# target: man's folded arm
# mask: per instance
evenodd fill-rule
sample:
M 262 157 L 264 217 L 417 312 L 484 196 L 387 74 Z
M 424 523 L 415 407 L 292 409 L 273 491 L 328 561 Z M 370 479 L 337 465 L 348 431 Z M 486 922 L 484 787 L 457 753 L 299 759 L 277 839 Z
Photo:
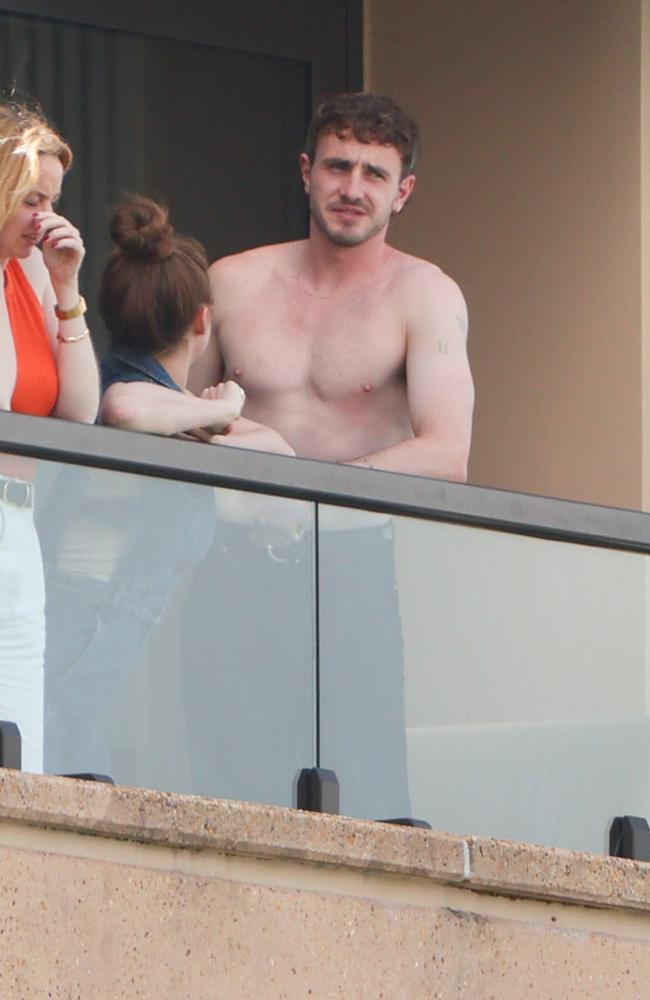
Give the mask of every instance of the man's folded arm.
M 408 293 L 406 324 L 407 355 L 406 366 L 408 408 L 414 437 L 352 460 L 349 464 L 461 482 L 466 480 L 471 437 L 474 391 L 467 354 L 467 309 L 461 292 L 455 282 L 436 269 L 426 267 L 411 277 Z

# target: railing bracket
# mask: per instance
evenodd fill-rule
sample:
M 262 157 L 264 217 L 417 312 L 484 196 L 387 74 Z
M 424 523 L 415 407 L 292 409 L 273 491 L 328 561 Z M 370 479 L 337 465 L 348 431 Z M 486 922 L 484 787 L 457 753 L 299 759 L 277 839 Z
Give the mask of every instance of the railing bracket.
M 650 828 L 646 819 L 642 817 L 626 815 L 613 818 L 609 834 L 609 854 L 614 857 L 625 858 L 641 861 L 650 861 Z
M 317 812 L 335 814 L 339 814 L 339 782 L 334 771 L 322 768 L 303 768 L 298 775 L 296 794 L 296 804 L 298 809 Z
M 19 728 L 15 722 L 2 720 L 0 723 L 0 767 L 21 770 L 22 759 L 21 742 L 21 737 Z

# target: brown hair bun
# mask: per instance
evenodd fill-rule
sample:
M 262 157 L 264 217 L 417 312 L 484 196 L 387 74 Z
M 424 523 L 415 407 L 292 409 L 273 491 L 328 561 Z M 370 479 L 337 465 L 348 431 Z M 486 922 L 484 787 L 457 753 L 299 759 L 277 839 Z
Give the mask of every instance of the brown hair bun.
M 118 247 L 125 255 L 151 261 L 168 259 L 175 251 L 174 230 L 169 222 L 168 209 L 140 195 L 129 199 L 116 210 L 111 223 L 111 237 Z
M 196 240 L 176 234 L 169 221 L 167 209 L 140 195 L 133 195 L 116 209 L 111 222 L 111 236 L 117 245 L 106 264 L 98 296 L 100 313 L 110 333 L 113 345 L 124 349 L 154 354 L 167 350 L 181 341 L 197 315 L 198 310 L 212 301 L 207 271 L 208 264 L 204 248 Z

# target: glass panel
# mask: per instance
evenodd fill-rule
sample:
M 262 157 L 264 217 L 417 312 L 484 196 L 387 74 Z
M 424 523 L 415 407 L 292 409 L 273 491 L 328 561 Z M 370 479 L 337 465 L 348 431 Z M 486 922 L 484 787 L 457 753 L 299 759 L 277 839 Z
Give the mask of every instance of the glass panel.
M 377 515 L 353 514 L 361 526 L 349 533 L 350 564 L 337 560 L 333 529 L 346 513 L 325 509 L 319 515 L 321 642 L 321 759 L 339 773 L 343 812 L 379 819 L 405 812 L 450 832 L 487 835 L 595 852 L 606 851 L 606 832 L 614 814 L 650 815 L 650 729 L 647 676 L 647 560 L 642 556 L 405 518 L 393 518 L 391 525 L 371 526 Z M 337 591 L 346 593 L 345 617 L 337 618 Z M 402 778 L 405 731 L 408 782 Z M 353 686 L 346 678 L 351 671 L 358 674 Z
M 236 492 L 125 474 L 43 462 L 20 469 L 22 481 L 35 477 L 36 523 L 42 551 L 42 566 L 31 522 L 32 511 L 17 506 L 24 496 L 17 484 L 0 505 L 4 535 L 0 584 L 6 592 L 31 592 L 30 619 L 5 601 L 1 636 L 17 650 L 16 668 L 4 667 L 2 717 L 14 719 L 11 686 L 23 656 L 31 666 L 33 685 L 21 698 L 38 741 L 39 643 L 43 625 L 42 567 L 45 571 L 47 638 L 45 656 L 45 771 L 56 773 L 91 771 L 110 774 L 118 783 L 291 805 L 296 771 L 314 764 L 313 508 L 306 502 Z M 36 748 L 25 759 L 26 769 L 39 770 Z M 21 618 L 22 639 L 9 631 Z
M 408 791 L 401 632 L 395 575 L 392 525 L 387 515 L 319 506 L 320 766 L 333 769 L 339 778 L 341 813 L 367 818 L 391 818 L 411 815 Z

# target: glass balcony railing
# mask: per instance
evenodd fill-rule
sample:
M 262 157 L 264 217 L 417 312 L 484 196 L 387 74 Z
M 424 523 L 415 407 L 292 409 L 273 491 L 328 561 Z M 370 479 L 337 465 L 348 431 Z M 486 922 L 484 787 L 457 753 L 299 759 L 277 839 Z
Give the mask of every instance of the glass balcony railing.
M 40 461 L 37 471 L 37 525 L 43 554 L 46 595 L 45 716 L 44 762 L 47 773 L 92 772 L 110 774 L 118 783 L 291 805 L 293 774 L 310 763 L 314 753 L 314 629 L 313 506 L 307 502 L 119 472 Z
M 603 852 L 612 815 L 650 816 L 650 722 L 647 693 L 647 557 L 636 553 L 506 534 L 479 528 L 399 516 L 378 521 L 378 514 L 320 507 L 320 600 L 321 756 L 341 779 L 341 811 L 363 816 L 413 815 L 428 820 L 435 828 Z M 341 578 L 363 574 L 362 563 L 343 569 L 333 533 L 335 523 L 344 523 L 346 512 L 357 524 L 349 534 L 345 553 L 364 551 L 367 579 L 346 590 L 344 625 L 337 626 L 335 608 Z M 373 747 L 371 762 L 360 775 L 356 764 L 359 740 Z
M 0 473 L 33 480 L 42 563 L 22 561 L 45 580 L 44 768 L 51 773 L 100 772 L 120 783 L 290 806 L 296 802 L 295 779 L 302 768 L 332 768 L 339 780 L 341 813 L 367 818 L 416 817 L 448 832 L 482 834 L 597 852 L 606 851 L 606 833 L 613 815 L 650 815 L 647 554 L 650 550 L 650 518 L 646 515 L 369 471 L 3 414 L 0 418 Z M 22 542 L 8 530 L 14 508 L 0 500 L 7 559 L 0 558 L 0 585 L 7 611 Z

